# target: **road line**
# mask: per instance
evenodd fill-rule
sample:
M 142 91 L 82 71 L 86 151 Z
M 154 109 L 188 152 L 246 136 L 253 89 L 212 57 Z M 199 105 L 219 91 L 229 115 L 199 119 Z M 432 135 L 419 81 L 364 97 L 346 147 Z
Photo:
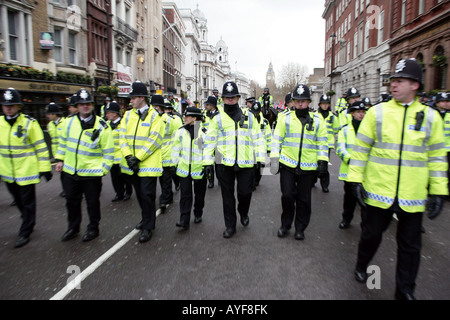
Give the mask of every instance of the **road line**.
M 141 231 L 133 229 L 130 233 L 121 240 L 105 253 L 101 256 L 93 263 L 71 281 L 62 289 L 49 300 L 61 300 L 65 298 L 71 291 L 79 286 L 83 280 L 87 278 L 91 274 L 99 267 L 110 257 L 128 242 L 128 241 Z

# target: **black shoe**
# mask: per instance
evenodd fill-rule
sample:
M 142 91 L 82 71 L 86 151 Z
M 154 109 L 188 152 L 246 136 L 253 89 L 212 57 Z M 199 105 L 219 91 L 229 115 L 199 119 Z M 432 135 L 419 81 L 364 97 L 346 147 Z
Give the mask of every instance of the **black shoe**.
M 367 274 L 366 272 L 361 270 L 357 268 L 354 271 L 354 275 L 356 280 L 361 283 L 365 283 L 367 279 Z
M 123 201 L 126 201 L 130 199 L 131 198 L 131 194 L 125 194 L 124 198 L 123 196 Z
M 18 248 L 23 246 L 27 244 L 29 242 L 30 238 L 26 236 L 19 236 L 16 240 L 14 247 L 14 248 Z
M 189 223 L 186 223 L 178 222 L 177 221 L 176 226 L 182 228 L 184 230 L 188 230 L 189 228 Z
M 249 224 L 249 219 L 248 215 L 246 216 L 241 217 L 241 224 L 244 226 L 248 226 Z
M 413 295 L 409 293 L 405 293 L 397 291 L 396 291 L 395 295 L 395 299 L 398 300 L 416 300 L 416 299 Z
M 142 230 L 143 228 L 143 222 L 142 221 L 138 223 L 135 227 L 135 229 Z
M 329 191 L 328 187 L 323 187 L 322 190 L 324 193 L 329 193 Z
M 228 228 L 224 231 L 223 236 L 225 238 L 231 238 L 236 232 L 236 230 L 231 228 Z
M 120 201 L 124 199 L 124 198 L 125 197 L 116 195 L 115 198 L 114 198 L 110 201 L 115 202 Z
M 350 222 L 347 221 L 343 219 L 340 223 L 339 226 L 340 229 L 346 229 L 350 226 Z
M 78 235 L 79 232 L 80 231 L 72 228 L 70 229 L 68 229 L 63 235 L 61 241 L 67 241 L 72 239 Z
M 277 236 L 281 238 L 287 237 L 286 236 L 288 232 L 288 229 L 281 227 L 278 231 Z
M 195 217 L 194 219 L 194 223 L 197 224 L 202 222 L 202 217 Z
M 83 235 L 82 240 L 84 242 L 90 241 L 98 237 L 99 235 L 99 231 L 97 230 L 92 230 L 88 231 Z
M 144 243 L 144 242 L 148 242 L 151 239 L 152 235 L 152 231 L 150 230 L 145 229 L 143 230 L 142 230 L 139 240 L 139 242 Z
M 165 213 L 167 208 L 169 205 L 161 205 L 157 211 L 156 213 L 157 215 L 161 214 L 164 214 Z
M 213 188 L 214 186 L 214 181 L 212 180 L 210 180 L 208 184 L 208 188 Z
M 302 231 L 296 231 L 295 234 L 295 236 L 294 236 L 296 240 L 303 240 L 305 239 L 304 232 Z

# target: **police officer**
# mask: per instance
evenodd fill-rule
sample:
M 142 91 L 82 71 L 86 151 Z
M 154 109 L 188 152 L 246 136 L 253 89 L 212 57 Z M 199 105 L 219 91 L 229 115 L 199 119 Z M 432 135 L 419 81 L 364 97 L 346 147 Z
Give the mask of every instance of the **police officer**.
M 72 115 L 73 115 L 79 111 L 75 105 L 76 100 L 78 95 L 74 94 L 72 96 L 68 98 L 67 103 L 68 110 L 69 116 Z
M 56 154 L 56 172 L 64 171 L 64 188 L 66 195 L 66 206 L 68 214 L 68 228 L 62 237 L 62 241 L 67 241 L 74 238 L 79 233 L 82 217 L 82 197 L 85 197 L 89 219 L 87 231 L 83 236 L 82 241 L 91 241 L 99 236 L 99 225 L 101 217 L 100 202 L 100 196 L 102 188 L 102 177 L 109 172 L 113 163 L 114 153 L 114 144 L 111 129 L 105 121 L 94 113 L 94 101 L 90 93 L 85 89 L 80 89 L 77 93 L 76 105 L 79 113 L 69 117 L 64 121 L 59 148 Z
M 49 152 L 45 142 L 43 132 L 38 122 L 33 118 L 20 112 L 23 106 L 22 99 L 19 92 L 13 88 L 0 91 L 0 102 L 4 115 L 0 116 L 0 176 L 6 183 L 8 190 L 12 195 L 17 206 L 21 213 L 22 223 L 14 247 L 17 248 L 26 245 L 29 241 L 35 225 L 36 219 L 36 196 L 35 185 L 40 182 L 40 178 L 43 177 L 48 181 L 52 178 L 52 172 L 49 156 Z
M 364 98 L 360 101 L 362 101 L 366 107 L 367 108 L 373 107 L 372 106 L 371 99 L 367 97 Z
M 111 128 L 113 137 L 114 145 L 114 161 L 110 171 L 111 179 L 112 184 L 115 192 L 115 196 L 112 200 L 112 202 L 122 201 L 126 201 L 130 199 L 132 194 L 132 184 L 126 180 L 124 176 L 121 172 L 120 164 L 122 159 L 122 155 L 119 138 L 120 138 L 120 125 L 122 118 L 120 115 L 121 113 L 121 106 L 115 101 L 111 101 L 108 105 L 105 110 L 105 115 L 108 124 Z
M 341 98 L 339 98 L 336 102 L 335 108 L 335 112 L 336 114 L 340 114 L 341 110 L 345 109 L 347 106 L 347 91 L 345 92 L 343 92 Z
M 254 101 L 250 110 L 254 115 L 257 121 L 261 131 L 262 137 L 263 135 L 265 153 L 270 152 L 272 134 L 269 121 L 265 118 L 261 116 L 261 105 L 259 101 Z M 259 186 L 260 181 L 262 177 L 261 171 L 264 164 L 255 164 L 255 168 L 254 191 L 258 185 Z
M 256 97 L 250 97 L 246 99 L 245 98 L 246 106 L 249 109 L 251 109 L 253 105 L 253 101 L 254 103 L 256 99 L 254 98 Z
M 264 88 L 263 94 L 259 97 L 258 101 L 260 102 L 262 108 L 263 107 L 266 109 L 273 108 L 274 104 L 274 100 L 272 95 L 270 95 L 269 88 Z
M 347 90 L 346 95 L 346 99 L 347 103 L 344 108 L 341 108 L 338 115 L 339 119 L 339 130 L 346 124 L 350 121 L 351 121 L 351 115 L 347 113 L 347 111 L 348 107 L 352 105 L 355 102 L 360 100 L 360 93 L 358 89 L 354 87 L 352 87 Z
M 105 115 L 106 107 L 107 109 L 111 101 L 111 98 L 110 97 L 106 97 L 105 100 L 104 104 L 101 106 L 100 113 L 101 118 L 106 119 L 105 117 L 106 113 Z
M 317 116 L 326 123 L 327 132 L 328 148 L 328 155 L 330 156 L 331 150 L 335 148 L 335 135 L 337 134 L 339 127 L 339 121 L 337 117 L 331 110 L 331 97 L 325 94 L 321 96 L 319 102 L 319 107 L 316 113 Z M 324 193 L 328 193 L 329 191 L 330 175 L 327 167 L 326 173 L 321 177 L 320 182 L 321 186 Z
M 142 230 L 139 238 L 139 242 L 144 243 L 150 240 L 154 229 L 156 220 L 156 209 L 155 204 L 157 177 L 161 176 L 163 171 L 161 149 L 164 132 L 164 124 L 161 116 L 157 110 L 147 104 L 148 91 L 146 85 L 139 81 L 135 81 L 131 87 L 130 96 L 133 109 L 126 112 L 123 118 L 121 126 L 120 143 L 123 157 L 121 164 L 121 168 L 133 185 L 141 210 L 142 220 L 135 228 Z
M 151 99 L 151 105 L 162 113 L 161 117 L 164 127 L 164 133 L 162 147 L 162 161 L 163 171 L 159 179 L 161 190 L 161 194 L 159 198 L 159 208 L 156 214 L 164 214 L 166 210 L 173 201 L 172 181 L 175 174 L 176 167 L 171 157 L 172 149 L 172 139 L 175 132 L 183 125 L 180 117 L 174 116 L 171 112 L 171 106 L 168 100 L 163 98 L 161 95 L 153 95 Z
M 447 159 L 450 169 L 450 93 L 444 92 L 440 92 L 436 94 L 435 106 L 443 119 L 444 125 L 444 131 L 445 143 L 447 154 Z M 449 181 L 448 188 L 450 193 L 450 170 L 449 173 Z
M 392 96 L 390 94 L 386 93 L 381 93 L 379 97 L 377 102 L 379 103 L 383 102 L 387 102 L 391 100 L 392 98 Z
M 47 127 L 47 131 L 51 139 L 51 143 L 52 159 L 54 159 L 56 155 L 57 150 L 59 146 L 61 132 L 63 124 L 65 118 L 62 115 L 61 107 L 57 103 L 52 102 L 46 106 L 46 116 L 49 121 Z M 65 197 L 64 187 L 63 180 L 63 175 L 61 172 L 60 177 L 61 185 L 63 190 L 60 194 L 61 197 Z
M 352 104 L 348 110 L 348 112 L 352 117 L 352 121 L 348 122 L 338 133 L 338 140 L 336 153 L 342 161 L 340 167 L 338 179 L 344 182 L 344 191 L 343 208 L 342 219 L 339 225 L 339 229 L 346 229 L 349 227 L 354 215 L 354 211 L 357 204 L 357 200 L 353 194 L 351 183 L 347 182 L 348 174 L 348 168 L 352 155 L 353 146 L 355 142 L 355 138 L 361 122 L 365 115 L 366 111 L 368 109 L 362 101 L 357 101 Z
M 217 105 L 223 105 L 223 101 L 222 97 L 219 97 L 219 93 L 218 89 L 213 89 L 213 95 L 216 97 L 217 101 Z
M 222 96 L 224 100 L 224 107 L 219 107 L 220 111 L 211 121 L 205 140 L 205 146 L 203 154 L 203 160 L 206 175 L 210 176 L 214 162 L 214 150 L 218 147 L 215 153 L 216 159 L 216 173 L 221 186 L 224 216 L 226 229 L 223 234 L 224 238 L 230 238 L 235 234 L 237 217 L 236 215 L 235 180 L 237 180 L 238 211 L 240 215 L 242 225 L 246 226 L 250 223 L 248 215 L 253 188 L 255 157 L 257 163 L 265 163 L 264 147 L 261 133 L 258 125 L 252 113 L 244 114 L 238 103 L 240 96 L 237 85 L 233 81 L 228 81 L 223 86 Z
M 392 75 L 390 87 L 393 99 L 388 102 L 379 104 L 369 109 L 359 128 L 355 143 L 349 168 L 348 181 L 353 183 L 352 189 L 362 208 L 361 236 L 359 242 L 356 266 L 354 274 L 357 281 L 365 282 L 367 278 L 366 269 L 376 252 L 382 239 L 382 234 L 387 228 L 395 212 L 398 219 L 397 228 L 397 246 L 396 287 L 395 298 L 413 300 L 414 296 L 415 282 L 418 272 L 421 253 L 421 229 L 423 212 L 427 210 L 429 219 L 434 219 L 440 213 L 443 203 L 442 196 L 448 195 L 447 182 L 447 163 L 442 120 L 437 111 L 420 103 L 416 95 L 422 80 L 422 69 L 415 59 L 403 59 L 398 62 Z
M 310 90 L 305 84 L 299 84 L 292 93 L 295 107 L 295 111 L 288 112 L 283 118 L 278 121 L 273 134 L 270 157 L 271 161 L 271 174 L 280 173 L 281 201 L 282 207 L 281 226 L 278 232 L 278 237 L 285 237 L 290 229 L 295 216 L 295 239 L 300 240 L 305 239 L 304 232 L 309 223 L 311 214 L 311 191 L 315 177 L 318 171 L 320 178 L 326 173 L 328 160 L 327 130 L 326 125 L 321 119 L 309 111 L 309 105 L 311 101 Z
M 204 104 L 205 106 L 206 113 L 203 120 L 202 127 L 206 128 L 206 130 L 207 130 L 212 119 L 216 116 L 219 111 L 217 107 L 217 100 L 215 96 L 209 96 Z M 213 188 L 214 186 L 214 167 L 211 167 L 212 171 L 209 177 L 208 178 L 208 188 Z
M 206 191 L 207 181 L 203 171 L 202 159 L 204 144 L 204 136 L 207 129 L 201 126 L 201 122 L 203 117 L 201 110 L 195 107 L 188 107 L 185 112 L 185 125 L 178 129 L 174 135 L 172 153 L 172 158 L 176 167 L 176 173 L 180 178 L 180 220 L 175 225 L 185 230 L 189 229 L 190 220 L 192 205 L 194 205 L 194 223 L 200 223 L 202 219 Z
M 288 109 L 286 110 L 291 110 L 295 109 L 294 105 L 294 101 L 293 101 L 291 93 L 288 93 L 285 97 L 285 110 Z

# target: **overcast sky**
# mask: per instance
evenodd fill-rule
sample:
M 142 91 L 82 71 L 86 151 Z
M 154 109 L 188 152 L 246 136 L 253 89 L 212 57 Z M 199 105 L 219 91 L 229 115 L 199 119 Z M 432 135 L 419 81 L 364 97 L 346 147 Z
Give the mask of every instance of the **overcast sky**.
M 189 8 L 193 11 L 198 7 L 204 14 L 207 20 L 208 32 L 208 44 L 215 45 L 222 38 L 228 46 L 229 54 L 229 61 L 233 71 L 243 72 L 248 78 L 258 81 L 260 85 L 265 85 L 265 76 L 270 62 L 272 62 L 276 77 L 283 65 L 292 62 L 307 66 L 309 74 L 313 73 L 313 68 L 323 68 L 325 27 L 325 21 L 322 17 L 324 6 L 324 0 L 173 0 L 179 8 Z

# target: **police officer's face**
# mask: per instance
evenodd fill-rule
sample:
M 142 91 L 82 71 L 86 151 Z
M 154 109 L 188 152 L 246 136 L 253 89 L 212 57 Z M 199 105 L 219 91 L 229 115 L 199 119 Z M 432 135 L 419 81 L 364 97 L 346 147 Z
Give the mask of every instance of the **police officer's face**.
M 406 78 L 393 78 L 391 82 L 390 88 L 392 96 L 395 100 L 401 103 L 408 103 L 414 100 L 415 94 L 419 87 L 419 83 Z
M 184 117 L 185 121 L 185 124 L 188 125 L 193 124 L 195 122 L 196 118 L 197 117 L 190 116 L 186 116 Z
M 77 109 L 75 106 L 70 106 L 69 105 L 68 110 L 70 114 L 74 114 L 77 113 L 78 110 Z
M 349 98 L 348 101 L 349 105 L 351 105 L 355 102 L 359 100 L 359 97 L 351 97 L 353 98 Z
M 57 120 L 58 116 L 56 114 L 52 114 L 50 113 L 51 114 L 46 114 L 46 118 L 50 121 L 54 121 Z
M 321 109 L 325 110 L 329 110 L 328 109 L 330 106 L 330 104 L 328 103 L 321 103 L 320 105 Z
M 94 107 L 92 103 L 81 103 L 77 105 L 77 108 L 79 113 L 82 117 L 86 117 L 90 116 L 93 112 Z
M 116 112 L 112 112 L 108 111 L 105 114 L 106 118 L 111 121 L 112 121 L 116 120 L 119 116 Z
M 223 99 L 224 103 L 225 104 L 229 105 L 233 105 L 238 103 L 239 97 L 235 96 L 236 97 L 226 97 Z
M 5 115 L 8 116 L 15 116 L 20 110 L 22 106 L 18 104 L 14 105 L 2 105 L 2 109 Z
M 144 106 L 145 106 L 146 102 L 145 101 L 145 97 L 131 97 L 130 102 L 134 108 L 139 109 Z
M 366 111 L 364 110 L 357 110 L 353 112 L 352 111 L 352 115 L 355 120 L 360 121 L 364 118 Z
M 300 100 L 294 99 L 293 102 L 295 108 L 298 109 L 303 109 L 308 108 L 310 104 L 310 100 Z

